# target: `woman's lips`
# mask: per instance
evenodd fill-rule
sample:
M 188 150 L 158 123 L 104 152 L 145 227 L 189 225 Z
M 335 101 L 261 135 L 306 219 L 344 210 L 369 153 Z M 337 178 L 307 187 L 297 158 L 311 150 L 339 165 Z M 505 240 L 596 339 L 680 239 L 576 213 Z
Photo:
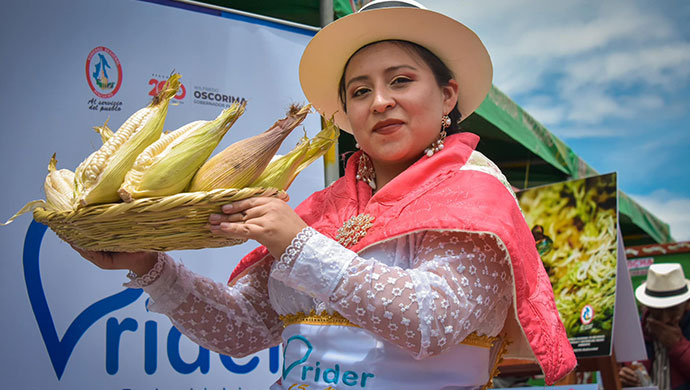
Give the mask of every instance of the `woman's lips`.
M 403 121 L 397 120 L 387 120 L 377 123 L 373 128 L 373 132 L 379 133 L 384 135 L 392 133 L 398 130 L 403 123 Z

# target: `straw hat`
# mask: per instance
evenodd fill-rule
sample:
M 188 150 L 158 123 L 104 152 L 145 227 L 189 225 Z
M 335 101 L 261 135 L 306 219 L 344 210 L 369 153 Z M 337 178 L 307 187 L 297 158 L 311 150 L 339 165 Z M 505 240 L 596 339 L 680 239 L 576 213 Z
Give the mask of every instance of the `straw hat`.
M 686 279 L 680 264 L 674 263 L 666 264 L 654 264 L 650 266 L 647 277 L 647 281 L 638 287 L 635 292 L 636 297 L 638 301 L 648 307 L 655 308 L 668 308 L 679 304 L 690 299 L 690 280 Z
M 320 30 L 308 44 L 302 56 L 299 71 L 301 85 L 307 99 L 323 115 L 329 119 L 334 113 L 336 124 L 343 130 L 351 132 L 351 127 L 339 101 L 338 87 L 346 62 L 358 49 L 368 44 L 383 40 L 401 40 L 413 42 L 431 51 L 451 70 L 459 86 L 458 108 L 464 119 L 477 109 L 491 88 L 492 66 L 488 52 L 476 34 L 464 25 L 447 16 L 427 9 L 417 2 L 409 0 L 375 0 L 364 7 L 358 12 L 339 19 Z

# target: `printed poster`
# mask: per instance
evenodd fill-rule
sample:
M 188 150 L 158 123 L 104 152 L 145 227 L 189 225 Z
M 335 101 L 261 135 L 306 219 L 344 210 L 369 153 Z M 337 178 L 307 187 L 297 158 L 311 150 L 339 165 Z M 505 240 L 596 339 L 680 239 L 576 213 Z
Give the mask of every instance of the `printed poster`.
M 521 208 L 532 231 L 545 267 L 553 287 L 557 307 L 570 341 L 578 357 L 611 355 L 612 335 L 616 294 L 617 240 L 617 196 L 616 173 L 570 181 L 524 190 L 517 194 Z

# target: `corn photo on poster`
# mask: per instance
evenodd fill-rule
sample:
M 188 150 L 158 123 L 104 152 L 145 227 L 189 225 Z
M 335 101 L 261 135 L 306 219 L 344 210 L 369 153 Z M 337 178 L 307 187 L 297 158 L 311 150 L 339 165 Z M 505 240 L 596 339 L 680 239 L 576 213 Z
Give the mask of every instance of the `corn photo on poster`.
M 578 357 L 610 355 L 613 326 L 616 286 L 617 246 L 617 196 L 616 173 L 564 182 L 521 191 L 517 195 L 528 225 L 532 230 L 541 257 L 553 287 L 556 303 L 570 341 Z

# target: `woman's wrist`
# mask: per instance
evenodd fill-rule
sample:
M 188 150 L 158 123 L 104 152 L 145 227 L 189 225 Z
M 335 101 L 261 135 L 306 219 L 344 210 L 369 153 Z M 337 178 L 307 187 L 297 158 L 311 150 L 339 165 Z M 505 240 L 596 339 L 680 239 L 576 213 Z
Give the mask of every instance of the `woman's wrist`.
M 132 264 L 128 267 L 131 272 L 137 276 L 141 276 L 145 275 L 154 267 L 158 260 L 158 252 L 141 252 L 141 255 L 134 258 Z

